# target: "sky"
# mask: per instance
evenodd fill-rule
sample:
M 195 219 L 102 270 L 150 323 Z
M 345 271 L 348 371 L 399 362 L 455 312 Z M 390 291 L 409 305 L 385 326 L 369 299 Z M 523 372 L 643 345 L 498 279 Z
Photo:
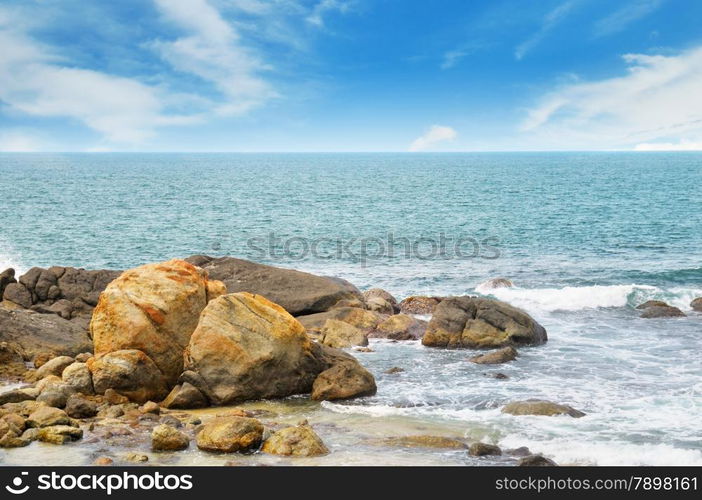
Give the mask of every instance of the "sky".
M 702 150 L 702 0 L 177 0 L 0 0 L 0 151 L 269 152 L 327 151 L 374 152 L 597 150 Z

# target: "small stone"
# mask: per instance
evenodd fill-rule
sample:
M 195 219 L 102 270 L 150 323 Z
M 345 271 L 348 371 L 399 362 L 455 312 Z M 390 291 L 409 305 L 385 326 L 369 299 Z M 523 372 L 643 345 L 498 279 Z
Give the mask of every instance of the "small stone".
M 530 400 L 511 402 L 503 407 L 502 412 L 513 415 L 536 415 L 545 416 L 568 415 L 574 418 L 579 418 L 585 416 L 586 414 L 567 405 L 563 405 L 543 400 L 530 399 Z
M 502 455 L 502 451 L 498 446 L 481 442 L 477 442 L 470 445 L 469 451 L 469 455 L 478 457 L 491 455 L 495 455 L 497 456 Z
M 189 445 L 189 439 L 186 434 L 169 425 L 162 424 L 155 427 L 152 432 L 152 449 L 155 451 L 176 451 L 186 449 Z
M 83 435 L 83 431 L 79 428 L 68 425 L 52 425 L 54 426 L 43 427 L 39 429 L 38 440 L 44 442 L 52 444 L 63 444 L 81 439 Z
M 109 388 L 104 393 L 105 401 L 112 405 L 124 404 L 129 402 L 129 398 L 120 394 L 113 389 Z
M 158 404 L 152 401 L 148 401 L 145 403 L 139 408 L 142 413 L 158 415 L 160 414 L 160 408 Z
M 62 410 L 54 407 L 42 406 L 44 407 L 40 407 L 30 414 L 26 422 L 27 427 L 34 428 L 40 428 L 52 426 L 76 426 L 75 422 Z
M 148 456 L 143 454 L 132 452 L 130 453 L 129 453 L 124 456 L 124 460 L 128 462 L 139 463 L 147 462 L 150 458 Z
M 258 447 L 262 440 L 264 428 L 258 420 L 250 418 L 233 416 L 231 417 L 217 417 L 206 423 L 196 435 L 197 447 L 205 451 L 230 453 L 247 451 Z
M 98 412 L 96 403 L 76 394 L 71 396 L 68 400 L 66 404 L 65 410 L 68 416 L 81 419 L 94 417 Z
M 319 456 L 328 454 L 329 451 L 317 434 L 307 425 L 284 428 L 271 435 L 263 444 L 261 451 L 271 454 L 287 456 Z
M 469 361 L 478 364 L 500 364 L 515 360 L 517 356 L 517 351 L 511 345 L 491 352 L 470 358 Z
M 401 373 L 405 371 L 403 368 L 399 367 L 393 367 L 389 369 L 384 371 L 384 373 L 389 374 L 394 374 Z
M 94 465 L 99 466 L 109 466 L 113 465 L 113 461 L 112 459 L 108 457 L 102 456 L 103 457 L 99 457 L 94 461 Z

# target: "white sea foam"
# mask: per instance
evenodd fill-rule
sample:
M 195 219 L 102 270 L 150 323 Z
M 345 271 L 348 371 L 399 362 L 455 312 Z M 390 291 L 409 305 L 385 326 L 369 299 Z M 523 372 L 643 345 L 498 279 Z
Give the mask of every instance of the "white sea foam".
M 15 269 L 16 275 L 17 277 L 27 271 L 27 270 L 12 248 L 8 245 L 0 241 L 0 273 L 6 269 L 11 268 Z
M 536 289 L 518 288 L 486 288 L 479 286 L 474 290 L 482 295 L 488 295 L 530 311 L 550 312 L 559 310 L 564 311 L 574 311 L 591 308 L 600 308 L 634 306 L 647 300 L 656 299 L 666 301 L 671 305 L 684 309 L 690 309 L 689 305 L 692 299 L 702 294 L 702 289 L 686 289 L 678 288 L 667 290 L 647 285 L 630 284 L 604 286 L 598 285 L 579 287 L 547 288 Z

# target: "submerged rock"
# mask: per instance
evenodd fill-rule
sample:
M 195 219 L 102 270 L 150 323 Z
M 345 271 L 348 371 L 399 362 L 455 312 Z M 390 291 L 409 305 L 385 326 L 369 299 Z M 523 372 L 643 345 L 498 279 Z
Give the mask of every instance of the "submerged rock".
M 292 315 L 304 315 L 327 311 L 343 300 L 361 300 L 361 292 L 354 286 L 343 279 L 318 276 L 290 269 L 279 268 L 230 257 L 215 258 L 207 256 L 192 256 L 185 260 L 205 269 L 212 278 L 224 282 L 229 293 L 244 292 L 262 296 L 279 305 Z
M 479 285 L 477 288 L 490 289 L 507 288 L 511 288 L 515 286 L 512 281 L 507 278 L 499 277 L 487 280 Z
M 427 327 L 427 322 L 413 317 L 406 314 L 398 314 L 391 316 L 379 323 L 369 335 L 372 338 L 386 338 L 396 340 L 416 340 L 422 338 Z
M 671 307 L 666 302 L 658 300 L 649 300 L 637 306 L 636 309 L 641 310 L 646 309 L 650 307 Z
M 539 415 L 543 416 L 568 415 L 575 418 L 585 417 L 584 413 L 569 406 L 555 403 L 543 400 L 530 399 L 530 400 L 511 402 L 503 407 L 502 412 L 513 415 Z
M 256 419 L 244 417 L 233 416 L 229 417 L 217 417 L 206 423 L 196 435 L 197 447 L 205 451 L 229 453 L 234 452 L 243 452 L 258 448 L 261 443 L 264 429 L 262 424 Z
M 443 299 L 443 297 L 417 296 L 410 296 L 401 301 L 399 305 L 400 311 L 405 314 L 433 314 L 436 308 Z
M 670 306 L 650 306 L 645 309 L 640 316 L 642 318 L 652 318 L 675 317 L 684 317 L 686 316 L 679 308 Z
M 517 356 L 517 351 L 511 345 L 504 348 L 470 358 L 469 361 L 478 364 L 501 364 L 515 360 Z
M 320 341 L 325 345 L 336 348 L 346 348 L 356 346 L 364 346 L 368 345 L 368 336 L 362 330 L 342 321 L 333 319 L 328 319 L 321 330 L 321 337 Z
M 502 451 L 498 446 L 481 442 L 477 442 L 470 445 L 469 450 L 469 455 L 478 457 L 485 456 L 498 456 L 502 455 Z
M 401 436 L 384 438 L 373 443 L 388 446 L 415 448 L 415 447 L 424 448 L 453 449 L 465 449 L 469 446 L 464 442 L 458 439 L 440 436 L 424 435 L 416 435 L 412 436 Z
M 280 306 L 259 295 L 247 293 L 234 293 L 214 299 L 203 311 L 186 351 L 186 369 L 197 374 L 201 382 L 189 381 L 196 387 L 205 393 L 213 404 L 221 405 L 245 400 L 280 397 L 310 392 L 314 380 L 325 367 L 324 363 L 315 355 L 318 349 L 308 337 L 303 326 Z
M 488 299 L 469 297 L 452 297 L 442 301 L 436 309 L 421 343 L 426 346 L 456 348 L 484 348 L 523 345 L 537 345 L 547 342 L 547 335 L 545 329 L 526 313 L 503 302 Z
M 111 353 L 139 351 L 148 358 L 161 374 L 156 382 L 159 386 L 162 380 L 166 385 L 173 385 L 183 370 L 183 353 L 198 322 L 200 314 L 210 300 L 224 292 L 224 285 L 220 282 L 209 280 L 206 272 L 182 260 L 174 259 L 163 263 L 149 264 L 126 271 L 107 286 L 101 295 L 90 324 L 97 360 Z M 132 387 L 131 392 L 136 391 L 136 381 L 123 380 L 119 385 Z M 100 385 L 95 381 L 95 389 L 101 393 L 106 387 L 106 380 Z
M 189 445 L 189 437 L 184 433 L 169 425 L 161 424 L 154 428 L 151 435 L 152 445 L 152 449 L 155 451 L 176 451 L 186 449 Z
M 555 462 L 541 455 L 530 455 L 520 459 L 517 464 L 517 466 L 526 466 L 530 467 L 545 466 L 559 466 Z
M 300 426 L 284 428 L 272 434 L 263 444 L 261 451 L 271 454 L 289 456 L 320 456 L 328 454 L 329 451 L 317 434 L 307 425 L 300 425 Z
M 691 301 L 690 306 L 693 310 L 698 312 L 702 312 L 702 297 L 698 297 Z

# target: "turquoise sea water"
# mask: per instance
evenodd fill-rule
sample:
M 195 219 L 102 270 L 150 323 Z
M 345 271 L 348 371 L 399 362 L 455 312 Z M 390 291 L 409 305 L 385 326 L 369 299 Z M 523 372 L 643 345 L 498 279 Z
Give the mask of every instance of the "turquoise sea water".
M 702 294 L 702 153 L 517 153 L 513 154 L 241 154 L 0 154 L 0 268 L 12 266 L 23 272 L 32 266 L 71 265 L 92 268 L 122 268 L 192 254 L 229 255 L 346 278 L 362 289 L 380 285 L 400 298 L 412 294 L 491 294 L 527 310 L 547 328 L 550 340 L 545 346 L 523 350 L 519 361 L 498 368 L 512 378 L 503 382 L 481 376 L 486 369 L 465 362 L 468 353 L 428 350 L 417 344 L 377 344 L 376 351 L 361 358 L 380 380 L 378 396 L 344 404 L 323 404 L 325 412 L 374 418 L 394 416 L 482 429 L 500 446 L 528 446 L 563 462 L 611 464 L 648 463 L 702 463 L 702 439 L 698 425 L 702 410 L 702 315 L 690 311 L 689 301 Z M 498 410 L 506 401 L 536 397 L 568 403 L 588 413 L 584 419 L 506 418 Z M 642 320 L 632 307 L 651 298 L 666 300 L 686 311 L 688 318 Z M 518 287 L 491 291 L 479 284 L 495 276 L 510 277 Z M 398 365 L 408 370 L 400 376 L 383 375 L 384 368 Z M 462 240 L 461 256 L 455 256 L 455 241 Z

